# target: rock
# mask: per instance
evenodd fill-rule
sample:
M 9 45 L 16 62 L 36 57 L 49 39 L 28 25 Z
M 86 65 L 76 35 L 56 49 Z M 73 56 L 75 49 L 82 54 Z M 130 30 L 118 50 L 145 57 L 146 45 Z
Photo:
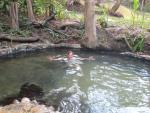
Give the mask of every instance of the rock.
M 123 52 L 119 54 L 124 55 L 136 58 L 145 60 L 150 61 L 150 55 L 146 55 L 141 53 L 141 54 L 129 52 Z
M 0 49 L 0 57 L 10 55 L 19 53 L 24 52 L 39 50 L 45 49 L 48 48 L 56 48 L 54 47 L 59 48 L 59 47 L 74 48 L 79 48 L 80 50 L 81 46 L 80 44 L 76 44 L 62 43 L 57 44 L 49 43 L 45 42 L 47 43 L 41 43 L 27 44 L 21 44 L 13 45 L 13 47 L 1 48 Z
M 36 104 L 36 105 L 31 102 L 33 101 L 28 100 L 30 99 L 25 97 L 20 100 L 23 100 L 19 103 L 14 103 L 9 105 L 3 106 L 5 107 L 0 107 L 0 113 L 59 113 L 58 111 L 54 111 L 53 107 L 50 106 L 48 107 L 44 105 L 42 105 Z
M 20 103 L 16 98 L 13 102 L 13 104 L 19 104 Z
M 56 109 L 52 106 L 51 105 L 48 109 L 52 110 L 53 111 Z
M 20 91 L 19 96 L 20 98 L 27 97 L 31 99 L 34 98 L 38 97 L 38 98 L 43 96 L 44 94 L 43 89 L 39 86 L 35 84 L 26 83 L 22 85 Z
M 35 106 L 36 105 L 39 103 L 35 100 L 32 100 L 32 102 Z
M 22 97 L 21 103 L 26 104 L 30 103 L 30 99 L 26 97 L 24 97 L 23 99 Z

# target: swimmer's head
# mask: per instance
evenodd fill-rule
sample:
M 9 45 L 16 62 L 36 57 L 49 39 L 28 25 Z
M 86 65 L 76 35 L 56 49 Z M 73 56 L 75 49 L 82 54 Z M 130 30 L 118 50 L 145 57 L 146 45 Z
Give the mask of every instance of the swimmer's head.
M 69 59 L 73 58 L 74 53 L 72 51 L 68 51 L 67 54 L 67 58 Z

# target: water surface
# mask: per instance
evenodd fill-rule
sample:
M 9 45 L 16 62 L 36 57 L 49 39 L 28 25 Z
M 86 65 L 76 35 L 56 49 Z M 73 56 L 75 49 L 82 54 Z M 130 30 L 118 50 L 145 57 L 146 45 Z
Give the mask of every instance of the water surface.
M 129 58 L 125 58 L 113 55 L 107 54 L 96 53 L 83 51 L 75 51 L 75 54 L 78 55 L 78 58 L 83 57 L 93 56 L 97 59 L 94 61 L 82 61 L 73 67 L 70 68 L 66 62 L 60 61 L 52 61 L 50 62 L 47 58 L 48 55 L 60 55 L 60 57 L 65 57 L 66 50 L 60 50 L 56 52 L 52 50 L 48 52 L 26 55 L 19 57 L 7 60 L 0 60 L 0 99 L 12 94 L 19 92 L 21 85 L 27 82 L 36 83 L 44 89 L 45 93 L 44 99 L 51 103 L 58 105 L 58 109 L 64 113 L 150 113 L 150 64 L 146 62 L 141 61 Z

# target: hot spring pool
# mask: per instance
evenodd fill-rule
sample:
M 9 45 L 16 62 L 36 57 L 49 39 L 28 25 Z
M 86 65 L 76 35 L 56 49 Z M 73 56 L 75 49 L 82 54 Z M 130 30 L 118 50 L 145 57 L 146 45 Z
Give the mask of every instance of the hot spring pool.
M 50 52 L 46 52 L 24 55 L 11 59 L 0 59 L 0 99 L 12 94 L 19 92 L 21 85 L 27 82 L 37 84 L 43 88 L 45 93 L 44 99 L 50 103 L 57 104 L 60 111 L 64 113 L 150 113 L 150 65 L 149 63 L 125 57 L 125 58 L 109 54 L 105 54 L 89 52 L 85 51 L 74 51 L 74 53 L 80 57 L 94 56 L 96 60 L 94 61 L 81 61 L 78 65 L 80 68 L 80 70 L 76 70 L 75 68 L 69 68 L 65 62 L 57 61 L 52 61 L 50 62 L 47 58 L 48 55 L 57 55 L 64 56 L 67 50 L 57 50 L 57 52 L 54 50 L 50 50 Z

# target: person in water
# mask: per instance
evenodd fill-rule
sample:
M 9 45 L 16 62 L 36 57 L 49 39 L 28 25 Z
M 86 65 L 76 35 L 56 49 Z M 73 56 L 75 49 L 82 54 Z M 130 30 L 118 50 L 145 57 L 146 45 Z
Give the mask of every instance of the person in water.
M 92 56 L 91 56 L 87 58 L 81 58 L 83 57 L 77 58 L 77 55 L 73 55 L 75 54 L 71 51 L 68 51 L 67 54 L 67 61 L 74 60 L 74 59 L 85 60 L 94 60 L 96 59 Z M 48 56 L 49 61 L 57 61 L 66 60 L 66 59 L 59 56 Z
M 82 73 L 82 69 L 80 65 L 81 64 L 83 64 L 83 62 L 81 61 L 86 60 L 95 60 L 93 56 L 91 56 L 87 58 L 83 58 L 78 56 L 79 55 L 73 55 L 75 54 L 71 51 L 68 51 L 66 57 L 54 56 L 50 56 L 48 57 L 49 61 L 61 61 L 66 63 L 67 65 L 66 70 L 66 74 L 69 75 L 77 74 L 78 76 L 82 76 L 83 74 Z

